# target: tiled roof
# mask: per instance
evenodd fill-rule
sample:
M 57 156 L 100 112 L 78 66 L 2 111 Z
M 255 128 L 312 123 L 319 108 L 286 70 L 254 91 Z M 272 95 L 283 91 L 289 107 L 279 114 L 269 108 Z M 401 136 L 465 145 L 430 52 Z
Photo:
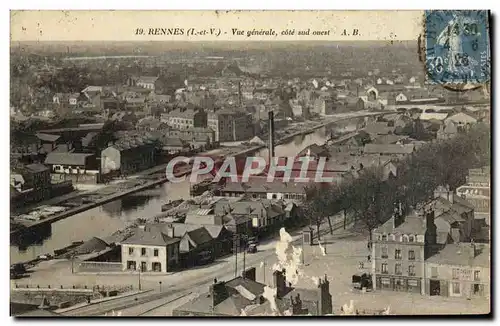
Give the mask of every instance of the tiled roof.
M 451 243 L 453 244 L 448 244 L 440 251 L 426 260 L 427 263 L 433 263 L 445 265 L 462 266 L 483 267 L 490 268 L 490 249 L 488 245 L 482 245 L 476 244 L 479 254 L 472 259 L 472 249 L 470 243 Z
M 44 163 L 54 165 L 71 165 L 84 166 L 87 158 L 95 154 L 81 153 L 71 153 L 63 152 L 59 153 L 55 152 L 52 152 L 47 155 Z
M 26 165 L 26 168 L 31 171 L 34 172 L 41 172 L 45 171 L 49 169 L 48 167 L 42 164 L 38 163 L 36 163 L 32 164 Z
M 139 82 L 148 83 L 155 83 L 159 78 L 160 77 L 154 76 L 141 76 L 137 78 L 138 83 Z
M 414 149 L 414 145 L 412 144 L 401 145 L 397 144 L 366 144 L 364 148 L 364 153 L 368 153 L 369 154 L 373 153 L 388 154 L 410 154 L 412 153 Z
M 179 241 L 179 239 L 171 238 L 161 232 L 157 230 L 153 230 L 147 231 L 139 229 L 135 230 L 134 234 L 130 237 L 121 242 L 124 244 L 146 245 L 159 246 L 165 246 Z
M 209 232 L 203 227 L 200 227 L 194 230 L 190 231 L 186 233 L 193 242 L 194 242 L 195 246 L 198 246 L 209 242 L 213 240 Z
M 43 133 L 37 133 L 36 136 L 39 139 L 43 141 L 51 142 L 55 142 L 56 141 L 61 137 L 60 135 L 56 135 Z

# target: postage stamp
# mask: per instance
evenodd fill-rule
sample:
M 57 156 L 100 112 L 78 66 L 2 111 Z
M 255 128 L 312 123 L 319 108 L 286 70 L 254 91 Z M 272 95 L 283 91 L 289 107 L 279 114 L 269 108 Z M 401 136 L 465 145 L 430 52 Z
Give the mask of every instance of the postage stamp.
M 463 88 L 469 86 L 478 86 L 490 81 L 490 49 L 488 29 L 489 12 L 485 10 L 427 10 L 425 14 L 424 32 L 425 40 L 425 66 L 427 73 L 427 82 L 433 84 L 441 84 L 451 87 Z

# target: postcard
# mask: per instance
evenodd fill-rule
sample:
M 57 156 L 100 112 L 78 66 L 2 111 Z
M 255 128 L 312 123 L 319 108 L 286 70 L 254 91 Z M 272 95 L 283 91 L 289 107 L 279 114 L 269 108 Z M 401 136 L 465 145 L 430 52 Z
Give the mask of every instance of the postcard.
M 490 182 L 491 176 L 491 31 L 489 10 L 347 11 L 77 11 L 22 10 L 10 12 L 10 315 L 18 318 L 107 316 L 112 317 L 206 317 L 305 316 L 324 317 L 410 315 L 491 316 Z

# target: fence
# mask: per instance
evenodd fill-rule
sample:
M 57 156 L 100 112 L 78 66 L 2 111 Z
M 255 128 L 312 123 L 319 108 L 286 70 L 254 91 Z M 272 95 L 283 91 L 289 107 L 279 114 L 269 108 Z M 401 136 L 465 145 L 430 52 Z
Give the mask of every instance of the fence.
M 122 263 L 120 262 L 94 262 L 86 261 L 78 264 L 79 265 L 75 268 L 75 272 L 121 272 L 122 270 Z
M 66 292 L 87 293 L 108 291 L 127 292 L 133 289 L 132 285 L 123 286 L 107 285 L 89 285 L 89 286 L 80 284 L 76 285 L 67 286 L 59 285 L 51 285 L 43 284 L 45 285 L 36 284 L 38 285 L 28 284 L 14 284 L 14 287 L 11 289 L 15 292 L 34 292 L 32 293 L 41 292 Z

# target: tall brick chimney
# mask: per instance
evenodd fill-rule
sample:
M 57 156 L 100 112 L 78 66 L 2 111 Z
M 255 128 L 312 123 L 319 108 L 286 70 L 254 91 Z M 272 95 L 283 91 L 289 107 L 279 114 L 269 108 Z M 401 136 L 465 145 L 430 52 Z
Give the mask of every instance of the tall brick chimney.
M 319 282 L 318 286 L 319 302 L 318 311 L 319 315 L 333 314 L 332 313 L 333 309 L 332 304 L 332 297 L 329 290 L 329 281 L 327 280 L 327 276 L 325 273 L 325 277 L 324 280 L 320 279 Z
M 286 279 L 284 271 L 274 271 L 273 274 L 273 287 L 277 289 L 277 292 L 276 297 L 278 298 L 282 298 L 286 293 Z
M 269 142 L 268 146 L 269 154 L 269 158 L 268 165 L 272 164 L 272 161 L 275 155 L 275 147 L 274 149 L 275 143 L 275 138 L 274 140 L 275 134 L 274 136 L 275 131 L 274 118 L 274 110 L 273 112 L 272 110 L 268 112 L 269 134 Z

